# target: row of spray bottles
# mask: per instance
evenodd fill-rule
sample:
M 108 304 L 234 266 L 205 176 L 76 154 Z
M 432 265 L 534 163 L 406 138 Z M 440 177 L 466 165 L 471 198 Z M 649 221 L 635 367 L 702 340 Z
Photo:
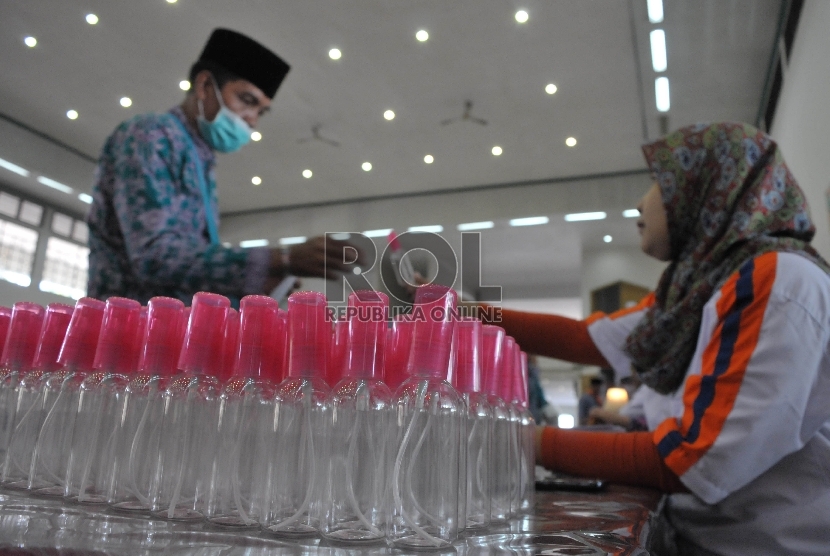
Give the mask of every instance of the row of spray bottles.
M 257 528 L 286 537 L 317 535 L 347 543 L 386 539 L 399 547 L 428 548 L 450 545 L 462 531 L 479 532 L 533 509 L 534 423 L 527 409 L 527 357 L 503 330 L 471 318 L 457 318 L 455 291 L 432 285 L 418 288 L 413 313 L 388 323 L 388 299 L 381 293 L 366 291 L 351 294 L 347 315 L 332 327 L 323 294 L 301 291 L 290 296 L 286 313 L 272 299 L 260 296 L 243 297 L 238 315 L 223 295 L 196 293 L 190 309 L 174 298 L 153 297 L 146 308 L 125 298 L 80 299 L 75 306 L 17 303 L 12 310 L 0 309 L 0 339 L 5 338 L 0 365 L 0 480 L 1 486 L 175 520 L 202 520 L 229 528 Z

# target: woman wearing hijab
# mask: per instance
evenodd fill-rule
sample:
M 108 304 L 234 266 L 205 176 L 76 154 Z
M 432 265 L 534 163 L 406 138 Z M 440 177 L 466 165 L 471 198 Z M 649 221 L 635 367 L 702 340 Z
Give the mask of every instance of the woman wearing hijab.
M 613 367 L 620 377 L 636 371 L 648 392 L 645 409 L 649 432 L 615 433 L 539 428 L 538 462 L 558 472 L 609 479 L 615 483 L 655 487 L 667 494 L 661 507 L 657 552 L 663 554 L 828 554 L 830 547 L 830 303 L 828 265 L 809 244 L 814 233 L 804 196 L 784 162 L 775 141 L 751 126 L 733 122 L 686 127 L 642 148 L 655 182 L 638 207 L 642 250 L 669 263 L 654 292 L 636 307 L 610 315 L 594 315 L 584 321 L 503 310 L 501 324 L 528 351 L 587 364 Z

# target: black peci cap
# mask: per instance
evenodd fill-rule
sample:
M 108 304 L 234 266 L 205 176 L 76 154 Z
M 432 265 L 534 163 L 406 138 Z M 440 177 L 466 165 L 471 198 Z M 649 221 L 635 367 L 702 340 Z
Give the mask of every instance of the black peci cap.
M 264 94 L 270 98 L 274 97 L 281 83 L 290 69 L 289 65 L 273 52 L 256 41 L 238 32 L 227 29 L 218 28 L 213 31 L 202 52 L 198 61 L 203 62 L 211 62 L 240 77 L 252 83 L 262 90 Z

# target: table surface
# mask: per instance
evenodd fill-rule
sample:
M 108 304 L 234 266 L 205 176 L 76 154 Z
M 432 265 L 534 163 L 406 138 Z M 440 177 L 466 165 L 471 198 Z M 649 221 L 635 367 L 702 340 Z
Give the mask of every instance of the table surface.
M 230 556 L 326 554 L 334 556 L 404 554 L 383 544 L 356 546 L 335 545 L 320 539 L 288 541 L 255 531 L 241 532 L 218 529 L 202 524 L 177 523 L 111 512 L 100 506 L 70 505 L 59 499 L 36 498 L 23 493 L 0 491 L 0 553 L 19 555 L 78 555 L 167 554 L 203 556 L 214 555 Z M 599 493 L 552 491 L 537 491 L 535 513 L 489 529 L 485 534 L 460 538 L 450 549 L 441 550 L 441 554 L 478 555 L 536 555 L 589 555 L 642 556 L 650 554 L 646 546 L 660 494 L 655 491 L 612 485 Z

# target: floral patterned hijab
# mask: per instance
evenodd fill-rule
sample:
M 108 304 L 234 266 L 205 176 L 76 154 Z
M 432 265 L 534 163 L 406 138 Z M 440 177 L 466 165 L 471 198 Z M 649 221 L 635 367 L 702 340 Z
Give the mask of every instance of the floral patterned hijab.
M 668 223 L 672 261 L 660 278 L 656 292 L 656 302 L 628 337 L 625 348 L 643 382 L 660 393 L 673 393 L 682 384 L 695 350 L 704 306 L 720 285 L 746 261 L 767 252 L 782 251 L 802 254 L 828 272 L 828 265 L 809 244 L 815 232 L 804 195 L 784 162 L 778 146 L 768 135 L 749 125 L 738 123 L 714 123 L 686 127 L 643 147 L 645 158 L 660 188 Z

